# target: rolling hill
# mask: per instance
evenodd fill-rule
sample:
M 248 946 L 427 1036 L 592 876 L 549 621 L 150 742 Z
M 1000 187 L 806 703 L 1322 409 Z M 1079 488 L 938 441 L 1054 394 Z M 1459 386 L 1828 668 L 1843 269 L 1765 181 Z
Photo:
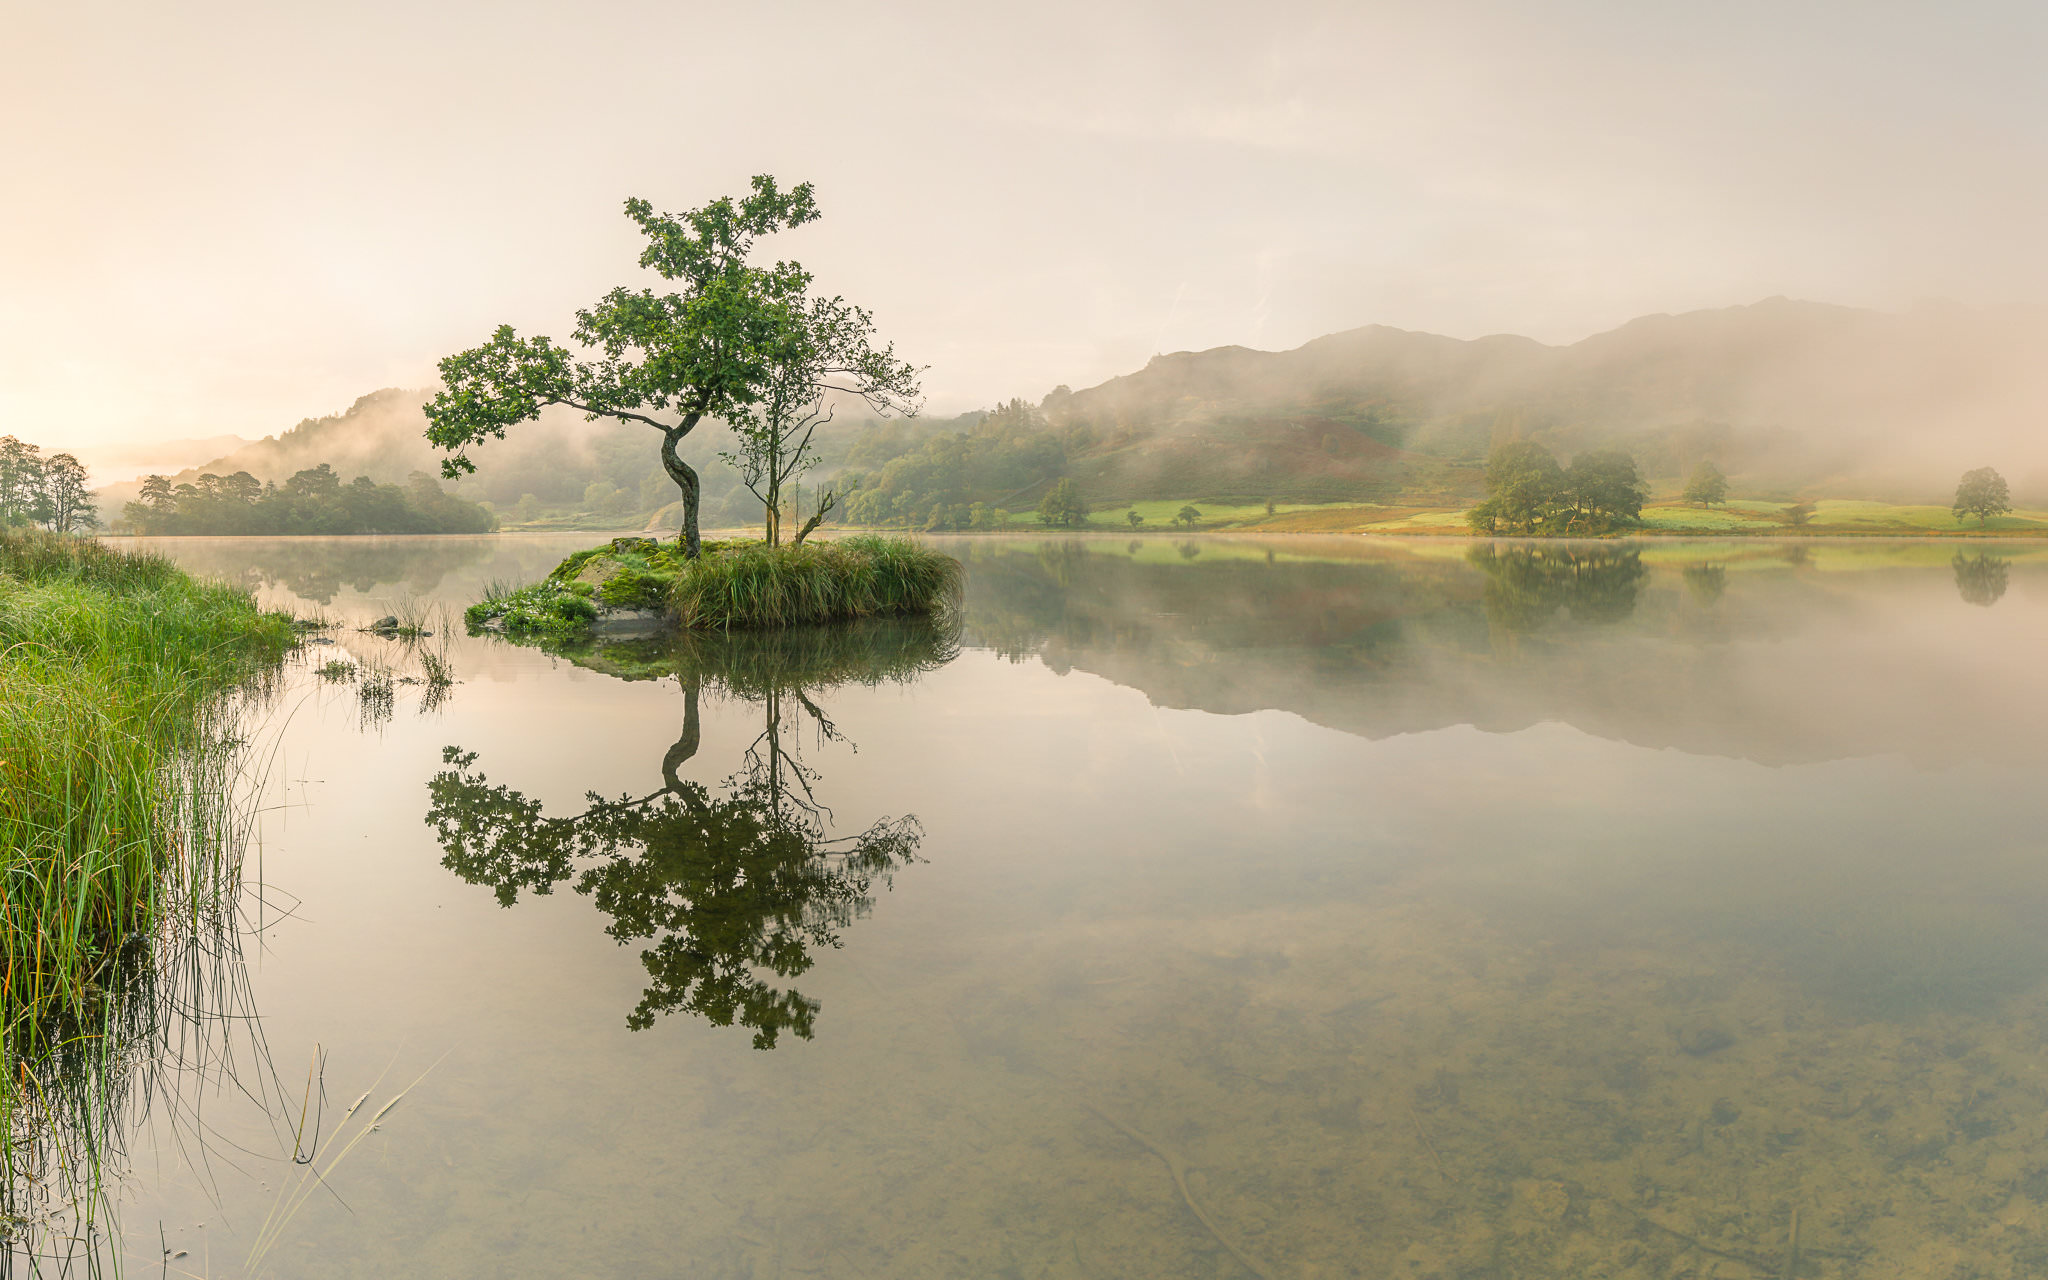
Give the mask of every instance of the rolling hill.
M 1858 496 L 1940 498 L 1961 469 L 1990 462 L 2031 492 L 2048 491 L 2048 455 L 2035 428 L 2048 413 L 2048 376 L 2038 360 L 2048 320 L 2036 312 L 1935 307 L 1888 313 L 1776 298 L 1748 306 L 1641 318 L 1566 347 L 1505 335 L 1467 341 L 1376 326 L 1330 335 L 1289 351 L 1264 352 L 1235 347 L 1158 356 L 1143 369 L 1084 391 L 1049 396 L 1044 409 L 1055 427 L 1085 426 L 1128 454 L 1100 471 L 1116 489 L 1144 489 L 1151 476 L 1193 471 L 1226 496 L 1264 483 L 1282 497 L 1321 497 L 1312 478 L 1367 470 L 1413 491 L 1419 467 L 1425 490 L 1448 474 L 1427 464 L 1474 464 L 1502 439 L 1535 438 L 1564 456 L 1595 445 L 1624 445 L 1655 478 L 1675 479 L 1701 457 L 1713 457 L 1751 492 L 1821 489 Z M 1291 476 L 1309 488 L 1276 487 Z M 1182 479 L 1179 493 L 1204 491 Z
M 1235 346 L 1157 356 L 1140 370 L 1076 392 L 1061 386 L 1038 403 L 909 424 L 840 421 L 823 440 L 824 474 L 853 469 L 870 488 L 904 477 L 911 506 L 981 501 L 1027 508 L 1059 476 L 1071 476 L 1096 505 L 1165 499 L 1454 505 L 1476 494 L 1487 449 L 1505 439 L 1537 439 L 1565 457 L 1588 446 L 1626 446 L 1657 484 L 1671 485 L 1701 458 L 1713 458 L 1732 476 L 1737 494 L 1942 501 L 1963 468 L 1998 465 L 2024 501 L 2048 497 L 2048 450 L 2036 426 L 2048 417 L 2048 374 L 2039 361 L 2048 323 L 2041 312 L 1930 306 L 1892 313 L 1775 298 L 1747 306 L 1645 317 L 1565 346 L 1505 334 L 1468 340 L 1372 325 L 1272 353 Z M 480 473 L 450 487 L 467 498 L 575 513 L 601 488 L 614 518 L 648 518 L 672 498 L 643 429 L 586 423 L 573 412 L 555 412 L 474 454 Z M 439 457 L 422 439 L 424 391 L 387 389 L 173 477 L 244 470 L 266 481 L 321 462 L 384 482 L 438 469 Z M 746 519 L 749 501 L 717 456 L 726 433 L 711 425 L 692 436 L 687 452 L 706 477 L 707 521 Z M 977 472 L 958 460 L 998 431 L 1004 464 Z M 117 515 L 133 484 L 103 490 L 103 510 Z M 1045 448 L 1018 444 L 1038 432 Z

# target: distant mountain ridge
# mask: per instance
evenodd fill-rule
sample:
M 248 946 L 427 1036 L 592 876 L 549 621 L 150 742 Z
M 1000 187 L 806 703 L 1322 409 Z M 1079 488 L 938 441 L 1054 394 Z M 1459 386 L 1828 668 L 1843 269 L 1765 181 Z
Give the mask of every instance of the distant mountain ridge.
M 1066 438 L 1065 466 L 1092 500 L 1237 495 L 1295 500 L 1392 499 L 1449 502 L 1471 496 L 1487 449 L 1507 439 L 1538 439 L 1565 456 L 1589 446 L 1627 446 L 1653 477 L 1668 481 L 1710 456 L 1732 474 L 1739 492 L 1817 490 L 1839 495 L 1940 499 L 1965 467 L 1999 465 L 2020 495 L 2048 494 L 2048 449 L 2038 428 L 2048 417 L 2048 318 L 2035 311 L 1928 306 L 1897 314 L 1774 297 L 1752 305 L 1645 317 L 1565 346 L 1502 334 L 1467 340 L 1376 325 L 1329 335 L 1284 352 L 1232 346 L 1157 356 L 1143 368 L 1080 391 L 1055 390 L 1040 405 L 1046 426 Z M 373 391 L 342 413 L 308 421 L 173 477 L 244 470 L 267 481 L 325 461 L 343 474 L 401 483 L 412 471 L 438 472 L 441 455 L 423 440 L 425 390 Z M 656 496 L 662 483 L 643 430 L 585 423 L 571 411 L 555 411 L 474 452 L 481 471 L 457 491 L 505 506 L 526 493 L 567 502 L 594 478 Z M 725 433 L 707 426 L 689 442 L 710 494 L 731 492 L 732 478 L 715 457 Z M 827 443 L 828 470 L 862 424 L 840 422 Z M 133 485 L 102 491 L 115 514 Z M 978 414 L 925 430 L 970 429 Z

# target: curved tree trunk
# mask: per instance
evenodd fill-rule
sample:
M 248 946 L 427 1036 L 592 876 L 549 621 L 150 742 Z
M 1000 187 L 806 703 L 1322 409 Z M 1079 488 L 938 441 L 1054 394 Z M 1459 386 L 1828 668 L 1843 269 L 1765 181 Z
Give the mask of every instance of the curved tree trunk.
M 680 768 L 697 753 L 701 740 L 699 706 L 700 678 L 690 674 L 682 680 L 685 700 L 683 729 L 679 738 L 665 754 L 662 766 L 663 776 L 669 791 L 680 798 L 685 794 L 684 783 L 680 776 Z
M 687 560 L 696 560 L 701 552 L 701 540 L 699 527 L 700 483 L 696 472 L 679 458 L 676 447 L 689 428 L 685 428 L 664 432 L 661 457 L 665 470 L 681 491 L 684 508 L 681 538 Z

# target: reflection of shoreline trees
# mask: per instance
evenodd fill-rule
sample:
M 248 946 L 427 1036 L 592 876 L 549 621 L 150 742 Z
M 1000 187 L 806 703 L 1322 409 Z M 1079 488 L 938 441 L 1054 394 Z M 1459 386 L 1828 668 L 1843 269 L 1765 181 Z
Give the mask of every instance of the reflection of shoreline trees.
M 1488 620 L 1512 632 L 1532 632 L 1547 624 L 1561 607 L 1577 622 L 1603 624 L 1620 621 L 1632 615 L 1647 574 L 1637 550 L 1599 546 L 1504 547 L 1485 545 L 1473 548 L 1467 560 L 1486 576 L 1483 599 Z
M 2008 587 L 2009 563 L 2005 558 L 1983 553 L 1967 556 L 1958 551 L 1951 562 L 1957 589 L 1962 600 L 1966 603 L 1987 607 L 1994 605 L 2002 598 Z
M 1725 566 L 1710 563 L 1683 568 L 1682 577 L 1688 592 L 1696 602 L 1703 606 L 1711 606 L 1718 603 L 1725 593 L 1727 584 L 1727 572 Z
M 644 796 L 607 798 L 591 792 L 582 812 L 550 817 L 540 802 L 483 776 L 474 752 L 446 749 L 447 769 L 431 780 L 429 821 L 445 851 L 444 864 L 469 883 L 489 885 L 506 907 L 525 892 L 544 895 L 566 881 L 611 919 L 606 931 L 622 944 L 639 941 L 649 982 L 627 1025 L 642 1030 L 666 1013 L 691 1012 L 718 1026 L 748 1026 L 756 1048 L 772 1049 L 783 1031 L 811 1039 L 819 1005 L 784 983 L 808 971 L 818 948 L 839 946 L 840 933 L 872 908 L 874 886 L 916 858 L 922 832 L 914 816 L 881 820 L 855 836 L 831 836 L 832 813 L 815 798 L 816 770 L 802 759 L 800 741 L 806 728 L 827 742 L 844 740 L 818 701 L 823 690 L 842 684 L 908 683 L 952 658 L 958 646 L 950 631 L 925 621 L 752 633 L 688 633 L 663 641 L 586 648 L 566 655 L 585 666 L 630 678 L 651 676 L 660 663 L 683 684 L 683 729 L 662 760 L 662 787 Z M 701 746 L 700 702 L 706 691 L 760 705 L 764 728 L 743 754 L 738 770 L 716 788 L 681 776 Z
M 400 538 L 338 537 L 328 538 L 194 540 L 177 544 L 173 554 L 180 565 L 195 574 L 234 581 L 256 590 L 278 586 L 316 604 L 329 605 L 345 587 L 364 594 L 395 586 L 420 595 L 433 591 L 447 575 L 503 554 L 503 544 L 486 537 L 404 537 Z

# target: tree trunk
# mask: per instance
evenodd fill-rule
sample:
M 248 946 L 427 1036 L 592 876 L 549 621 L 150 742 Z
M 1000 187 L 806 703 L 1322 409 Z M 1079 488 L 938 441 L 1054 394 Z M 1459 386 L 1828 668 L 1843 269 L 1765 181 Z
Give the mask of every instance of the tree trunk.
M 839 495 L 835 488 L 826 492 L 817 509 L 808 521 L 802 522 L 792 545 L 799 546 L 827 516 L 836 504 Z
M 666 752 L 662 766 L 664 779 L 670 792 L 680 797 L 686 792 L 679 772 L 682 765 L 695 755 L 701 742 L 701 732 L 699 710 L 700 676 L 690 673 L 684 675 L 683 682 L 685 701 L 683 731 L 677 742 Z
M 696 472 L 679 458 L 675 449 L 689 428 L 665 431 L 661 454 L 664 469 L 681 491 L 684 510 L 680 540 L 687 559 L 694 561 L 701 555 L 701 539 L 699 526 L 700 482 Z

